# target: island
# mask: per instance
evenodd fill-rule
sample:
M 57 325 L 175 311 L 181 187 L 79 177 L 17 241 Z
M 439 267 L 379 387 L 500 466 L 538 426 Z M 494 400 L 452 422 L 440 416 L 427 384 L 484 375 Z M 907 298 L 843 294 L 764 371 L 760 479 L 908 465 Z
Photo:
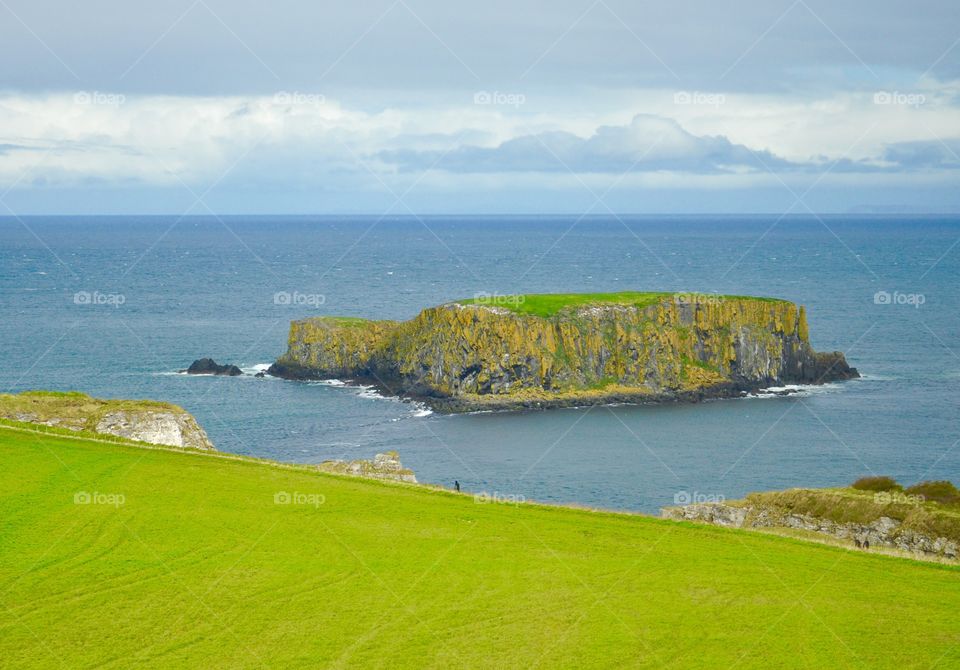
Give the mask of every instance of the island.
M 806 309 L 789 301 L 771 298 L 682 293 L 625 292 L 602 294 L 552 294 L 476 297 L 424 309 L 415 318 L 404 322 L 343 317 L 315 317 L 291 322 L 287 351 L 268 369 L 270 375 L 291 379 L 338 379 L 373 385 L 385 393 L 420 400 L 439 412 L 527 409 L 618 403 L 645 403 L 731 397 L 786 384 L 817 384 L 859 377 L 841 352 L 818 353 L 810 346 Z

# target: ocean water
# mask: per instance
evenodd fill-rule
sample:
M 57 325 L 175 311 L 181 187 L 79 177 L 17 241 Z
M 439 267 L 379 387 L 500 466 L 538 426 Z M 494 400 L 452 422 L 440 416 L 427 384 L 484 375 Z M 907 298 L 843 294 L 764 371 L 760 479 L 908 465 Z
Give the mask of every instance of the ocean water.
M 75 389 L 102 396 L 152 398 L 176 402 L 195 414 L 220 450 L 298 462 L 365 457 L 394 447 L 420 480 L 505 496 L 649 512 L 678 501 L 736 497 L 753 490 L 844 484 L 863 474 L 889 474 L 905 482 L 960 476 L 960 217 L 745 217 L 222 217 L 0 217 L 0 390 Z M 202 355 L 238 365 L 252 373 L 284 352 L 289 320 L 319 314 L 405 319 L 430 305 L 479 293 L 610 291 L 632 289 L 780 296 L 808 306 L 812 342 L 818 350 L 843 350 L 864 379 L 802 390 L 795 395 L 726 400 L 693 405 L 630 406 L 446 416 L 353 387 L 253 378 L 189 377 L 175 373 Z

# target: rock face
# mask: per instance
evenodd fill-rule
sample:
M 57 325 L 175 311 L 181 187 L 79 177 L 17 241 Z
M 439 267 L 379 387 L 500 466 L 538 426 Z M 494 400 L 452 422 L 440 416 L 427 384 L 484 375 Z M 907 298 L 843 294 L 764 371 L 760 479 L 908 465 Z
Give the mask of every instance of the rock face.
M 169 403 L 141 400 L 108 400 L 95 398 L 79 392 L 60 392 L 29 391 L 18 394 L 0 394 L 0 417 L 17 421 L 114 436 L 160 445 L 208 450 L 214 450 L 214 446 L 193 416 L 180 407 Z
M 412 471 L 402 466 L 397 451 L 389 451 L 385 453 L 376 454 L 373 460 L 355 460 L 351 461 L 337 460 L 325 461 L 316 467 L 322 471 L 379 479 L 417 483 L 416 477 Z
M 116 411 L 105 414 L 96 424 L 96 432 L 159 445 L 210 450 L 214 448 L 206 434 L 193 417 L 185 412 L 135 411 Z
M 691 303 L 668 294 L 651 305 L 604 303 L 571 306 L 545 318 L 493 305 L 452 303 L 426 309 L 409 322 L 316 318 L 292 322 L 286 353 L 269 370 L 275 376 L 304 379 L 351 378 L 374 384 L 389 393 L 415 397 L 442 411 L 575 405 L 617 401 L 637 402 L 729 396 L 769 386 L 791 383 L 819 383 L 859 376 L 839 352 L 818 354 L 810 347 L 805 310 L 785 301 L 754 298 L 725 298 Z
M 872 520 L 838 521 L 797 511 L 762 499 L 762 493 L 753 500 L 738 504 L 718 503 L 700 503 L 677 507 L 664 508 L 660 514 L 665 518 L 704 522 L 720 526 L 740 528 L 790 528 L 818 533 L 849 541 L 859 546 L 892 548 L 915 554 L 956 560 L 958 556 L 958 537 L 948 529 L 944 535 L 927 523 L 917 524 L 925 530 L 910 527 L 916 523 L 917 511 L 900 510 L 904 519 L 885 516 L 880 509 Z
M 221 365 L 211 358 L 201 358 L 193 362 L 185 371 L 187 374 L 202 375 L 212 375 L 235 376 L 243 375 L 241 369 L 235 365 L 227 364 Z

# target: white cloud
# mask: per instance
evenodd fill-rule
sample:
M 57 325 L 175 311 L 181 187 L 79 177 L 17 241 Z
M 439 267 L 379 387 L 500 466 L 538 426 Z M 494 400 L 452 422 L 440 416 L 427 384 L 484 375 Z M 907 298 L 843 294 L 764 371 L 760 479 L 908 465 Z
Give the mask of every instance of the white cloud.
M 721 98 L 677 98 L 679 91 L 658 90 L 622 92 L 595 101 L 595 111 L 565 106 L 554 99 L 527 99 L 521 107 L 475 104 L 471 98 L 454 105 L 408 106 L 373 111 L 353 109 L 315 93 L 288 91 L 286 95 L 213 97 L 111 95 L 97 92 L 0 95 L 0 188 L 76 188 L 86 186 L 181 188 L 183 184 L 200 193 L 217 180 L 273 189 L 339 188 L 356 191 L 386 191 L 380 180 L 399 192 L 439 159 L 433 173 L 421 182 L 448 193 L 475 188 L 477 181 L 462 172 L 536 173 L 535 182 L 548 189 L 565 182 L 559 174 L 566 171 L 553 154 L 577 172 L 621 174 L 639 158 L 637 169 L 664 174 L 649 183 L 680 181 L 714 186 L 766 181 L 754 153 L 775 170 L 806 168 L 818 171 L 839 159 L 835 172 L 956 169 L 948 150 L 957 151 L 956 129 L 960 127 L 960 112 L 954 103 L 956 87 L 926 82 L 923 104 L 875 103 L 872 94 L 846 94 L 805 102 L 786 96 L 722 94 Z M 734 180 L 719 177 L 720 173 L 749 173 Z M 454 173 L 440 178 L 441 169 Z

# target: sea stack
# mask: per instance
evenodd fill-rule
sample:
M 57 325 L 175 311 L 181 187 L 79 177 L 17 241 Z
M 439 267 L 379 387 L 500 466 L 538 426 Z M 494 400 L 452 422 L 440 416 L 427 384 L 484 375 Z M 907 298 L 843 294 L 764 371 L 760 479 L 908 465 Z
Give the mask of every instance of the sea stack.
M 630 292 L 617 294 L 500 296 L 495 301 L 480 299 L 458 301 L 426 309 L 409 322 L 371 321 L 353 318 L 317 317 L 292 322 L 286 353 L 269 369 L 272 375 L 295 379 L 343 378 L 376 385 L 387 393 L 415 398 L 442 412 L 557 407 L 619 402 L 640 403 L 736 396 L 770 386 L 795 383 L 816 384 L 860 376 L 840 352 L 818 353 L 811 347 L 805 309 L 785 300 L 752 297 Z

